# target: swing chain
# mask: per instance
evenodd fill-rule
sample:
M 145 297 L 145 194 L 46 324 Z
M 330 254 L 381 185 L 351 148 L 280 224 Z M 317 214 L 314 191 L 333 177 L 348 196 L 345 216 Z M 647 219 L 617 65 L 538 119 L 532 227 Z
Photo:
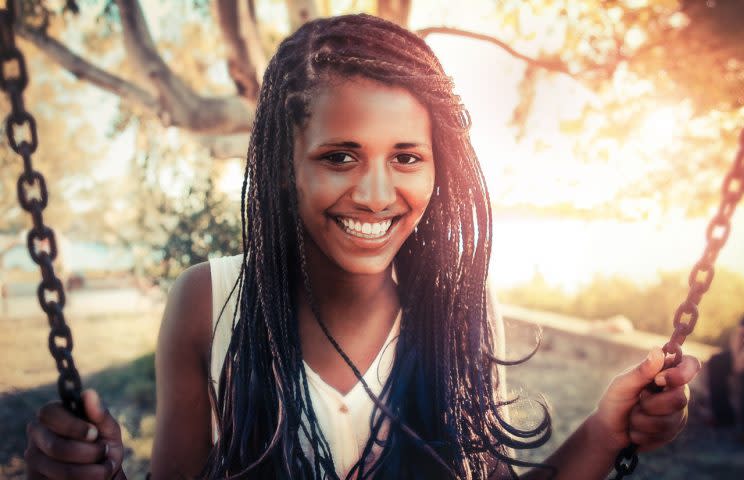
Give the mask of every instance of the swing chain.
M 717 212 L 711 220 L 706 230 L 706 246 L 700 259 L 694 266 L 688 278 L 689 291 L 687 297 L 676 310 L 673 321 L 674 331 L 669 340 L 663 347 L 664 354 L 673 356 L 670 362 L 665 362 L 665 368 L 675 367 L 682 361 L 682 351 L 681 346 L 694 329 L 699 315 L 698 306 L 704 294 L 708 291 L 714 277 L 714 263 L 721 249 L 727 241 L 730 231 L 730 222 L 737 205 L 744 193 L 744 129 L 742 129 L 739 138 L 739 148 L 733 164 L 723 180 L 721 191 L 721 202 Z M 638 463 L 637 446 L 632 443 L 618 453 L 615 462 L 615 475 L 611 480 L 619 480 L 633 472 Z M 648 387 L 654 391 L 662 391 L 653 384 Z
M 23 158 L 23 170 L 17 182 L 17 193 L 20 206 L 32 216 L 33 226 L 27 236 L 27 247 L 32 260 L 40 267 L 42 278 L 37 290 L 37 297 L 42 309 L 47 315 L 51 330 L 48 339 L 48 347 L 59 371 L 58 392 L 66 408 L 80 417 L 84 417 L 81 398 L 81 380 L 72 357 L 73 342 L 71 332 L 63 313 L 65 302 L 64 288 L 60 279 L 55 275 L 53 263 L 57 256 L 57 245 L 54 231 L 44 224 L 42 213 L 48 202 L 48 192 L 44 176 L 33 168 L 31 157 L 38 147 L 38 135 L 34 118 L 24 107 L 23 92 L 28 84 L 28 77 L 24 56 L 15 44 L 13 25 L 15 20 L 14 1 L 8 0 L 6 8 L 0 9 L 0 89 L 5 91 L 11 104 L 11 111 L 6 118 L 5 127 L 10 148 Z M 19 137 L 21 131 L 27 133 Z

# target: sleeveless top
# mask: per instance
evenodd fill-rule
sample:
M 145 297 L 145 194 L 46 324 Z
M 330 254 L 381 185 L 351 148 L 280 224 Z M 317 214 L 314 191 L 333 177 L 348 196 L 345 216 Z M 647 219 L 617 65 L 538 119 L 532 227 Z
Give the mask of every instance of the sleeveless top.
M 359 381 L 345 396 L 328 384 L 303 361 L 311 400 L 319 425 L 329 445 L 338 477 L 343 479 L 359 459 L 371 433 L 370 420 L 374 405 Z M 243 254 L 235 256 L 209 259 L 212 288 L 212 324 L 214 335 L 211 356 L 211 378 L 216 392 L 231 337 L 233 316 L 237 307 L 237 288 L 229 295 L 239 275 Z M 379 396 L 392 368 L 401 319 L 400 310 L 381 349 L 363 377 L 374 394 Z M 501 343 L 499 351 L 503 352 L 503 326 L 500 315 L 492 309 L 496 306 L 489 304 L 489 315 L 495 315 L 496 337 Z M 308 440 L 300 428 L 300 443 L 307 458 L 312 462 L 314 453 Z M 382 448 L 376 442 L 367 458 L 367 466 L 375 461 Z M 217 442 L 216 412 L 212 411 L 212 441 Z M 378 435 L 379 439 L 384 439 L 389 429 L 389 421 L 384 421 Z M 505 383 L 504 371 L 499 369 L 500 386 L 504 389 Z M 309 425 L 303 413 L 302 423 Z
M 361 456 L 371 433 L 370 420 L 374 405 L 359 381 L 344 395 L 328 384 L 303 361 L 310 397 L 319 426 L 328 442 L 336 470 L 340 478 L 344 478 Z M 214 338 L 212 349 L 211 377 L 216 391 L 232 333 L 232 321 L 237 305 L 237 287 L 220 318 L 220 313 L 240 272 L 242 255 L 209 260 L 212 279 L 212 311 Z M 365 381 L 375 395 L 379 396 L 392 368 L 401 319 L 400 309 L 393 325 L 382 347 L 368 369 L 363 375 Z M 300 428 L 300 442 L 306 456 L 312 463 L 314 453 L 304 433 Z M 371 464 L 382 449 L 376 443 L 367 459 L 367 464 Z M 213 443 L 218 438 L 215 411 L 212 415 Z M 385 438 L 389 427 L 388 422 L 384 422 L 377 437 Z M 310 424 L 303 416 L 304 425 Z

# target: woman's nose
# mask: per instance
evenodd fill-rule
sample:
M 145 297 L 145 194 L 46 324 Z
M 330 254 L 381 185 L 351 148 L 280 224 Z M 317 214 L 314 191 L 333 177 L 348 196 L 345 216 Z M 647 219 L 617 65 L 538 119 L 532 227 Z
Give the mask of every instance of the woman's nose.
M 358 183 L 352 192 L 351 198 L 354 202 L 375 212 L 381 211 L 395 202 L 396 198 L 396 193 L 395 188 L 390 170 L 386 162 L 370 164 L 360 178 Z

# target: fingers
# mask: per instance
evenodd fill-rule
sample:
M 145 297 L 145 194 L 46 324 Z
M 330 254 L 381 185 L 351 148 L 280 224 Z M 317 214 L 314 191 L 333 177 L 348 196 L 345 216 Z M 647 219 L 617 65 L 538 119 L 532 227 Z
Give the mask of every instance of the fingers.
M 117 480 L 126 479 L 121 469 L 124 453 L 119 424 L 102 404 L 96 392 L 92 390 L 87 390 L 82 393 L 88 422 L 76 417 L 65 409 L 60 402 L 51 402 L 39 410 L 37 419 L 27 424 L 28 448 L 26 454 L 26 463 L 28 471 L 28 478 L 40 479 L 74 478 L 78 479 L 97 478 L 110 478 L 113 473 Z
M 38 421 L 43 424 L 51 431 L 61 436 L 74 440 L 91 442 L 97 439 L 99 433 L 97 428 L 93 425 L 77 417 L 65 409 L 60 402 L 50 402 L 43 406 L 38 413 Z
M 629 434 L 631 441 L 639 445 L 640 451 L 645 451 L 653 449 L 673 440 L 685 426 L 687 419 L 687 407 L 689 396 L 689 388 L 687 384 L 676 387 L 672 387 L 658 393 L 652 393 L 647 390 L 642 392 L 638 403 L 632 408 L 629 421 Z
M 95 390 L 91 389 L 86 389 L 81 394 L 81 398 L 83 402 L 86 414 L 89 420 L 95 424 L 100 423 L 104 418 L 106 413 L 99 396 Z
M 108 461 L 102 464 L 93 464 L 81 465 L 59 462 L 50 458 L 33 445 L 26 449 L 25 458 L 27 465 L 33 465 L 33 477 L 30 473 L 28 478 L 47 478 L 53 480 L 66 480 L 70 479 L 83 480 L 99 480 L 105 478 L 110 478 L 112 471 L 112 464 Z
M 689 388 L 687 384 L 679 387 L 675 387 L 658 393 L 652 394 L 646 391 L 641 394 L 639 404 L 642 412 L 649 415 L 668 415 L 678 411 L 682 410 L 687 406 L 689 397 Z
M 121 429 L 119 424 L 104 405 L 96 391 L 91 389 L 87 389 L 81 393 L 82 398 L 88 418 L 96 425 L 99 433 L 99 439 L 108 446 L 106 456 L 111 465 L 112 471 L 120 470 L 124 456 L 124 448 L 121 439 Z
M 648 435 L 654 435 L 663 436 L 676 435 L 681 428 L 686 419 L 686 415 L 684 411 L 680 410 L 668 415 L 649 415 L 644 413 L 638 408 L 634 408 L 631 418 L 631 433 L 640 433 Z
M 649 415 L 643 412 L 641 405 L 636 405 L 631 413 L 629 434 L 631 441 L 639 446 L 641 451 L 649 450 L 673 440 L 685 426 L 687 418 L 687 413 L 684 409 L 676 411 L 667 415 Z
M 631 372 L 633 374 L 634 380 L 641 385 L 645 385 L 651 379 L 661 370 L 664 364 L 665 356 L 661 348 L 658 347 L 651 350 L 644 361 L 637 365 Z
M 87 389 L 81 394 L 88 418 L 94 423 L 98 430 L 100 438 L 108 441 L 121 442 L 121 431 L 119 425 L 110 413 L 108 409 L 104 407 L 96 391 L 91 389 Z
M 687 384 L 697 375 L 701 367 L 699 360 L 695 357 L 688 355 L 684 355 L 680 363 L 675 367 L 667 369 L 660 373 L 654 378 L 654 382 L 658 385 L 664 387 L 672 388 Z
M 648 353 L 645 360 L 634 367 L 622 373 L 615 378 L 611 385 L 612 395 L 618 399 L 633 401 L 644 387 L 653 380 L 663 367 L 665 356 L 661 348 L 655 348 Z
M 123 475 L 123 470 L 121 469 L 124 456 L 124 448 L 123 443 L 119 442 L 110 444 L 108 451 L 107 458 L 107 463 L 110 463 L 111 469 L 113 471 L 122 474 L 121 478 L 125 478 Z M 112 478 L 116 479 L 120 478 L 117 474 Z
M 104 442 L 95 442 L 79 441 L 66 438 L 56 434 L 37 421 L 30 421 L 27 427 L 27 433 L 29 440 L 33 445 L 50 458 L 68 463 L 82 464 L 89 463 L 96 463 L 101 461 L 106 457 L 109 448 Z
M 104 405 L 96 391 L 91 389 L 87 389 L 81 394 L 88 418 L 95 424 L 98 430 L 100 439 L 108 445 L 108 459 L 113 462 L 114 471 L 122 465 L 124 454 L 124 448 L 121 439 L 121 429 L 119 424 Z

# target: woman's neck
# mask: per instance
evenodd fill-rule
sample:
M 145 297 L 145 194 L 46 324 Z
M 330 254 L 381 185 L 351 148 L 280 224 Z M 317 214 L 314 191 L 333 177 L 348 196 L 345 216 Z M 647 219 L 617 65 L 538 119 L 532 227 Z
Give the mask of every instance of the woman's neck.
M 334 331 L 342 327 L 351 318 L 358 327 L 359 322 L 382 315 L 387 317 L 390 312 L 397 312 L 399 305 L 397 294 L 397 285 L 392 277 L 393 268 L 392 264 L 379 273 L 373 274 L 355 274 L 343 270 L 320 251 L 314 243 L 306 242 L 306 264 L 315 303 L 325 324 Z M 300 306 L 300 312 L 310 309 L 304 285 L 300 277 L 296 283 L 299 291 L 295 293 Z
M 306 249 L 307 269 L 311 284 L 313 296 L 322 321 L 332 336 L 359 370 L 364 374 L 382 347 L 392 328 L 400 307 L 396 285 L 392 277 L 392 264 L 378 274 L 353 274 L 343 270 L 324 255 L 311 241 Z M 303 359 L 324 381 L 342 394 L 346 394 L 357 383 L 357 379 L 338 354 L 323 332 L 310 307 L 302 279 L 298 279 L 296 295 L 298 310 L 298 327 Z
M 343 336 L 350 328 L 358 332 L 365 330 L 368 323 L 374 324 L 373 329 L 380 328 L 389 330 L 400 308 L 397 286 L 392 276 L 393 268 L 392 264 L 379 273 L 373 274 L 355 274 L 344 270 L 326 256 L 312 240 L 305 243 L 306 265 L 314 300 L 324 324 L 329 328 L 334 335 L 339 334 Z M 311 319 L 313 325 L 317 323 L 312 315 L 302 279 L 298 277 L 296 281 L 295 302 L 298 307 L 300 330 L 304 330 L 302 324 Z

